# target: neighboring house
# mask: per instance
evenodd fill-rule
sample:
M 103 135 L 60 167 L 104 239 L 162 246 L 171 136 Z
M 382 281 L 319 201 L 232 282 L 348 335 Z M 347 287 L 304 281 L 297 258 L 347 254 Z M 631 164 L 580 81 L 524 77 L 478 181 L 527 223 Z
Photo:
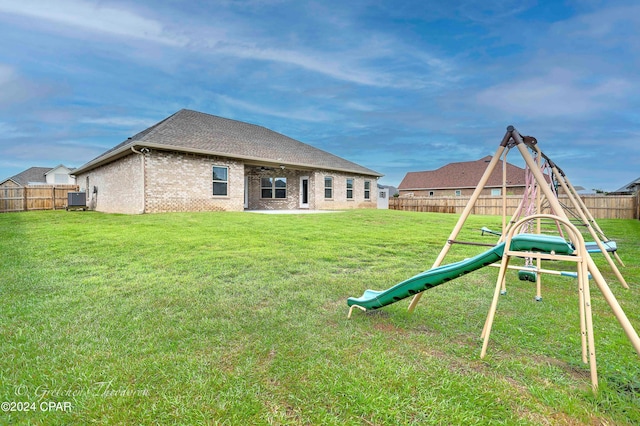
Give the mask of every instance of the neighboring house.
M 451 163 L 433 171 L 408 172 L 398 187 L 400 197 L 412 197 L 470 196 L 480 181 L 491 159 L 491 155 L 474 161 Z M 525 170 L 507 162 L 506 173 L 507 179 L 506 186 L 507 195 L 523 195 L 525 190 Z M 499 160 L 486 185 L 481 195 L 494 196 L 502 196 L 503 176 L 503 161 Z
M 76 184 L 75 177 L 71 174 L 74 170 L 73 168 L 69 168 L 61 164 L 48 171 L 45 175 L 46 179 L 46 183 L 52 185 L 72 185 Z
M 632 195 L 640 191 L 640 177 L 616 190 L 609 193 L 611 195 Z
M 61 164 L 53 168 L 45 167 L 32 167 L 18 174 L 6 179 L 0 183 L 0 187 L 24 187 L 32 185 L 71 185 L 75 184 L 75 179 L 70 173 L 75 169 L 69 168 Z
M 377 180 L 382 174 L 263 127 L 190 110 L 183 109 L 107 151 L 74 171 L 78 184 L 87 194 L 87 202 L 90 207 L 102 212 L 141 213 L 188 211 L 234 211 L 268 209 L 328 209 L 377 208 Z

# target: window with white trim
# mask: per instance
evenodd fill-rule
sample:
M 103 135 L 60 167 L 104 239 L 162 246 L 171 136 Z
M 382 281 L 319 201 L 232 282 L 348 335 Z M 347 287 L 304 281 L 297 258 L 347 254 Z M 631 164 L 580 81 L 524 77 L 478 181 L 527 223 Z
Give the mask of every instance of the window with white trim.
M 430 197 L 434 197 L 434 191 L 429 191 L 428 196 Z
M 333 178 L 331 177 L 325 177 L 324 180 L 324 198 L 327 199 L 332 199 L 333 197 Z
M 228 196 L 228 167 L 224 166 L 213 166 L 213 196 Z
M 497 188 L 499 189 L 491 189 L 491 196 L 500 196 L 501 194 L 501 189 Z
M 370 191 L 371 181 L 365 180 L 364 183 L 364 199 L 366 200 L 370 200 Z
M 274 178 L 261 178 L 261 198 L 266 199 L 283 199 L 287 198 L 287 179 L 284 177 L 278 177 Z
M 460 190 L 455 190 L 455 196 L 461 196 L 462 194 L 461 192 L 463 191 Z
M 353 199 L 353 191 L 354 179 L 350 178 L 346 179 L 346 197 L 348 200 Z

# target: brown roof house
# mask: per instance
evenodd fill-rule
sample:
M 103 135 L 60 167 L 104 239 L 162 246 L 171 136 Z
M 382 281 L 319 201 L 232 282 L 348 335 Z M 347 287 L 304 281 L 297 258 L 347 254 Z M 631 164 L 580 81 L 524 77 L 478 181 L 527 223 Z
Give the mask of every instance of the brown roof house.
M 78 185 L 87 193 L 87 204 L 98 211 L 125 213 L 196 211 L 232 211 L 272 209 L 326 209 L 377 208 L 377 180 L 382 174 L 263 127 L 190 110 L 183 109 L 123 142 L 75 170 Z
M 491 160 L 491 155 L 474 161 L 450 163 L 438 169 L 430 171 L 408 172 L 398 187 L 400 197 L 432 197 L 455 196 L 471 196 Z M 525 190 L 525 170 L 507 162 L 506 174 L 507 178 L 507 195 L 523 195 Z M 484 189 L 480 195 L 495 196 L 502 195 L 502 179 L 503 161 L 499 160 Z

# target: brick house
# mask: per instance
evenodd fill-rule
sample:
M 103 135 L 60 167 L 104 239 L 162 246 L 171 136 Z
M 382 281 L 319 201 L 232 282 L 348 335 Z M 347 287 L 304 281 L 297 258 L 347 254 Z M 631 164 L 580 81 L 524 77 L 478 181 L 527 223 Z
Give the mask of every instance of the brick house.
M 491 155 L 474 161 L 450 163 L 438 169 L 430 171 L 408 172 L 403 179 L 398 188 L 400 197 L 424 197 L 471 196 L 491 160 Z M 507 162 L 506 166 L 507 186 L 507 195 L 523 195 L 525 190 L 525 170 Z M 481 195 L 492 196 L 502 196 L 503 174 L 503 161 L 500 160 L 491 175 Z
M 87 204 L 98 211 L 136 214 L 143 213 L 190 211 L 232 211 L 272 209 L 332 209 L 377 208 L 377 180 L 382 174 L 260 126 L 189 110 L 183 109 L 107 151 L 74 171 L 78 184 L 87 194 Z

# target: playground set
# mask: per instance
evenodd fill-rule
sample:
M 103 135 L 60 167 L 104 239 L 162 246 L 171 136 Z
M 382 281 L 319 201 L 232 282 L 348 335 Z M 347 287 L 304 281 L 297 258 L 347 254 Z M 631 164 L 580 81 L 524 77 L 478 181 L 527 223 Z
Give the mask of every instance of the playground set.
M 592 258 L 590 253 L 602 253 L 622 287 L 629 288 L 616 264 L 624 265 L 617 253 L 617 243 L 608 239 L 600 228 L 564 172 L 539 149 L 537 140 L 530 136 L 522 136 L 513 126 L 509 126 L 504 137 L 431 269 L 427 270 L 383 291 L 366 290 L 361 297 L 352 297 L 347 300 L 350 318 L 355 308 L 365 311 L 378 309 L 413 295 L 408 309 L 411 313 L 417 305 L 424 291 L 486 266 L 500 267 L 493 297 L 481 335 L 483 342 L 480 358 L 485 358 L 491 330 L 500 296 L 506 294 L 506 270 L 518 270 L 518 279 L 536 282 L 536 300 L 541 301 L 541 274 L 549 274 L 577 278 L 578 289 L 582 351 L 582 361 L 589 364 L 592 388 L 596 393 L 598 385 L 589 280 L 593 279 L 637 353 L 640 357 L 640 339 Z M 453 244 L 478 244 L 456 240 L 482 191 L 502 158 L 503 167 L 503 199 L 502 230 L 497 232 L 483 226 L 481 233 L 500 237 L 494 247 L 471 258 L 445 265 L 441 265 Z M 506 195 L 506 157 L 515 146 L 525 161 L 526 187 L 524 196 L 511 218 L 507 222 Z M 542 268 L 542 261 L 563 261 L 575 264 L 575 272 Z M 569 201 L 564 205 L 558 198 L 560 188 Z M 510 265 L 513 258 L 524 259 L 524 265 Z M 593 241 L 585 242 L 583 232 L 588 233 Z

